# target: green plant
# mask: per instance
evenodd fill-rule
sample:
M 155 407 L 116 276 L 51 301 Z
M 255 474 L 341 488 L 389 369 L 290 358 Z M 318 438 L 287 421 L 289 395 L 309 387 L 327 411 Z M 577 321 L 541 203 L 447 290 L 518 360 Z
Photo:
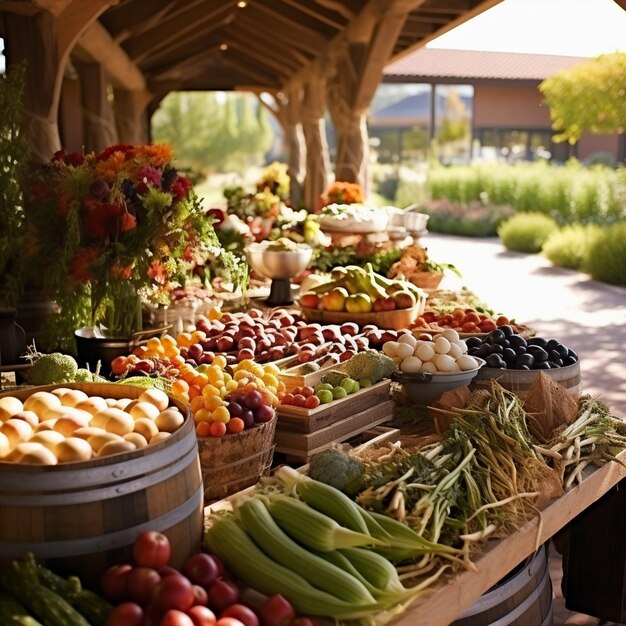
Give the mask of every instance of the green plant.
M 575 269 L 579 269 L 583 266 L 588 255 L 589 247 L 594 238 L 600 231 L 600 227 L 595 225 L 590 225 L 573 224 L 564 227 L 552 233 L 548 238 L 542 248 L 542 254 L 548 258 L 553 264 L 562 267 Z
M 550 235 L 557 230 L 558 226 L 554 220 L 540 213 L 520 213 L 512 217 L 501 225 L 498 229 L 498 234 L 506 248 L 511 251 L 534 253 L 541 251 L 543 245 Z
M 20 181 L 29 154 L 29 145 L 21 129 L 23 114 L 22 98 L 24 81 L 24 65 L 15 65 L 5 74 L 0 76 L 0 110 L 2 114 L 0 121 L 0 306 L 15 306 L 21 292 L 22 284 L 21 280 L 23 269 L 22 265 L 24 208 Z
M 620 285 L 626 285 L 626 220 L 602 229 L 593 237 L 583 267 L 594 279 L 609 283 Z
M 421 182 L 413 180 L 406 180 L 401 177 L 398 183 L 394 202 L 396 206 L 403 208 L 425 200 L 426 197 L 425 184 Z

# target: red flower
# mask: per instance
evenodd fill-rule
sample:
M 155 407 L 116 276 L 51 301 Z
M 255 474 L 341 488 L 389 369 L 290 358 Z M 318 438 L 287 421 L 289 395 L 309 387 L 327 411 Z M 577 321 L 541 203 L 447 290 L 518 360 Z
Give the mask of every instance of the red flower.
M 179 201 L 186 197 L 189 191 L 192 186 L 191 180 L 187 177 L 182 175 L 177 177 L 176 181 L 171 185 L 170 191 L 173 195 L 175 200 Z
M 86 283 L 95 280 L 95 277 L 91 270 L 91 265 L 97 260 L 100 255 L 100 250 L 96 247 L 89 247 L 78 251 L 70 263 L 70 275 L 75 283 Z
M 150 265 L 147 272 L 149 278 L 158 284 L 164 285 L 167 281 L 168 276 L 168 272 L 161 262 L 157 260 L 153 260 Z
M 70 166 L 78 167 L 82 165 L 84 161 L 84 156 L 82 153 L 74 152 L 67 153 L 63 150 L 55 152 L 52 158 L 52 162 L 62 162 Z
M 111 220 L 109 215 L 104 205 L 99 204 L 87 210 L 85 218 L 85 229 L 91 238 L 96 239 L 103 240 L 110 234 Z
M 110 157 L 116 152 L 122 152 L 125 156 L 127 160 L 131 157 L 134 151 L 134 147 L 131 145 L 121 144 L 117 144 L 106 148 L 99 153 L 96 158 L 97 161 L 101 161 L 106 160 Z
M 120 232 L 127 232 L 134 229 L 137 225 L 137 221 L 134 215 L 128 212 L 124 212 L 119 218 L 119 226 Z
M 218 208 L 212 208 L 207 211 L 207 215 L 213 217 L 214 221 L 214 226 L 218 226 L 225 220 L 226 214 L 222 209 Z

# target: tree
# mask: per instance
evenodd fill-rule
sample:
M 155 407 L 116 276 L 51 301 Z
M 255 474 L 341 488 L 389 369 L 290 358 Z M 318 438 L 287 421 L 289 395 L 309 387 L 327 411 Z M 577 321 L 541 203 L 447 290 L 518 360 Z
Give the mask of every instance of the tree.
M 438 140 L 441 144 L 465 140 L 469 133 L 469 122 L 467 110 L 456 89 L 451 89 L 448 93 L 446 97 L 443 119 L 437 136 Z
M 572 144 L 577 142 L 585 130 L 594 133 L 623 133 L 626 128 L 626 52 L 617 52 L 597 57 L 567 70 L 561 71 L 540 83 L 540 89 L 550 108 L 552 127 L 558 133 L 553 137 L 556 142 L 568 141 Z

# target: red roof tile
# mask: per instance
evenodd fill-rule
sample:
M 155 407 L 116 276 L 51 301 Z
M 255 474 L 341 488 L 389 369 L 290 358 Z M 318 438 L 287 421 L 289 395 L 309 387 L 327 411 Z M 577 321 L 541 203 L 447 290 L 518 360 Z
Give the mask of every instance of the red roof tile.
M 588 59 L 581 57 L 520 53 L 476 51 L 422 48 L 388 65 L 384 72 L 385 77 L 406 77 L 476 79 L 531 80 L 542 80 L 559 71 L 580 64 Z

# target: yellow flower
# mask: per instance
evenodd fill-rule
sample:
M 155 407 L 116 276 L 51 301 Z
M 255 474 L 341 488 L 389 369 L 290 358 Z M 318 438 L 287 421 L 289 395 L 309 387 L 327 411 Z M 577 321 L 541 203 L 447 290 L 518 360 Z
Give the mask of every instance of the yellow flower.
M 126 157 L 124 153 L 119 151 L 116 151 L 106 160 L 98 162 L 95 166 L 97 177 L 101 178 L 110 183 L 115 181 L 126 166 Z
M 156 167 L 162 167 L 172 161 L 173 157 L 173 152 L 170 146 L 166 144 L 150 144 L 135 147 L 135 154 L 139 161 L 144 162 Z

